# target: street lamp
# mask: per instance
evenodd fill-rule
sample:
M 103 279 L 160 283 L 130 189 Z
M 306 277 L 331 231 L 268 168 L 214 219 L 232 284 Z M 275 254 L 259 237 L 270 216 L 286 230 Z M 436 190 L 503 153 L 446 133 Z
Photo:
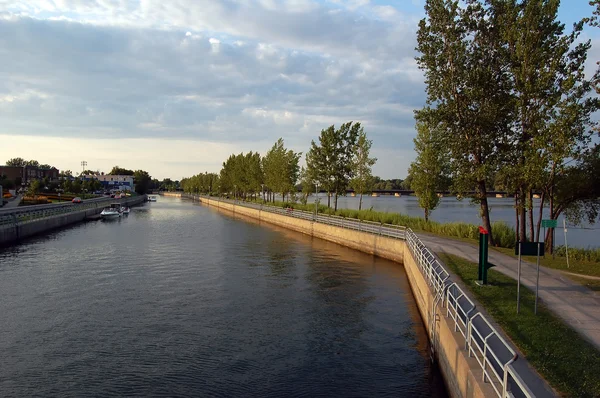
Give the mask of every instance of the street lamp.
M 261 184 L 261 194 L 263 203 L 265 202 L 264 193 L 264 184 Z
M 234 202 L 238 201 L 237 200 L 237 187 L 238 186 L 234 185 Z

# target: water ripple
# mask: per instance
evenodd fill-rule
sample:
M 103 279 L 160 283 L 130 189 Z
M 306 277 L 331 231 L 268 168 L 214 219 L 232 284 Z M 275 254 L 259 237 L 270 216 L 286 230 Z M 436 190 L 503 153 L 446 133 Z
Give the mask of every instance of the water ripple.
M 164 199 L 133 211 L 128 218 L 115 222 L 90 222 L 27 241 L 19 246 L 0 250 L 0 389 L 2 397 L 41 396 L 117 396 L 162 397 L 185 396 L 219 397 L 446 396 L 439 373 L 428 361 L 425 334 L 401 266 L 278 228 L 241 220 L 175 199 Z

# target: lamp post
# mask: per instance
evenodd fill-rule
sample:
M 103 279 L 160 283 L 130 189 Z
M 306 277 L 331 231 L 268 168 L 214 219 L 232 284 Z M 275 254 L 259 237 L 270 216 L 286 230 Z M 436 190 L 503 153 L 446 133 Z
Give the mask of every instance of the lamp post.
M 237 200 L 237 187 L 238 186 L 234 185 L 234 202 L 238 201 Z
M 263 203 L 265 202 L 264 193 L 264 184 L 261 184 L 261 194 Z

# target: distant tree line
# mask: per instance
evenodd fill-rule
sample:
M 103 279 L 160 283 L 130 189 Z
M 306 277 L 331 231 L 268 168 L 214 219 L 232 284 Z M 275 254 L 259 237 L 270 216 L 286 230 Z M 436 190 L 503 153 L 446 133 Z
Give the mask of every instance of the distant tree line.
M 263 157 L 257 152 L 242 153 L 237 155 L 231 155 L 223 164 L 219 174 L 205 173 L 182 179 L 181 186 L 184 191 L 192 193 L 231 194 L 242 199 L 255 198 L 263 191 L 267 201 L 275 201 L 275 194 L 280 194 L 284 201 L 297 201 L 298 186 L 303 191 L 299 199 L 305 203 L 309 194 L 317 190 L 327 192 L 328 206 L 331 206 L 331 198 L 335 199 L 333 205 L 337 209 L 337 197 L 350 187 L 361 195 L 360 207 L 362 203 L 362 194 L 372 189 L 374 181 L 371 170 L 377 159 L 370 157 L 371 142 L 367 137 L 360 123 L 347 122 L 336 129 L 333 125 L 321 131 L 318 143 L 313 141 L 305 157 L 306 167 L 299 166 L 302 153 L 286 148 L 283 138 L 278 139 Z

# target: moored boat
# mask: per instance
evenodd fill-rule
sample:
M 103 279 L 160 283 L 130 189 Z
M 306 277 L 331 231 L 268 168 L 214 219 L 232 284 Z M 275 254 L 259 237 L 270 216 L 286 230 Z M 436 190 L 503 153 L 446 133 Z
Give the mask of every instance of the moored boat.
M 121 214 L 118 209 L 110 207 L 105 207 L 100 214 L 100 216 L 104 219 L 108 219 L 121 217 Z
M 128 215 L 130 212 L 130 208 L 125 206 L 126 207 L 121 207 L 121 214 L 126 215 Z

